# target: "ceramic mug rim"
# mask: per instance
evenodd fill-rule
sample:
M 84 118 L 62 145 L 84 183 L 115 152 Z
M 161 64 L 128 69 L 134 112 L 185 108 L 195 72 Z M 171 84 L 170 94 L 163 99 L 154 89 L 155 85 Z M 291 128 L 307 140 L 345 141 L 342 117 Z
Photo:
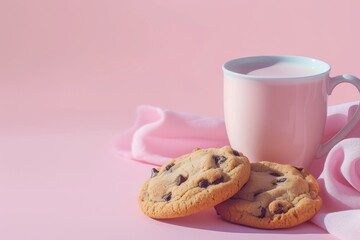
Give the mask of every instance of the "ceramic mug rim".
M 228 61 L 223 64 L 222 67 L 224 74 L 228 74 L 234 77 L 239 78 L 272 80 L 299 79 L 305 79 L 315 77 L 329 73 L 331 66 L 326 62 L 316 58 L 308 57 L 304 56 L 288 55 L 263 55 L 261 56 L 255 56 L 236 58 Z M 264 76 L 254 75 L 238 72 L 234 68 L 247 64 L 263 62 L 267 62 L 266 61 L 270 62 L 271 61 L 277 61 L 290 62 L 313 66 L 317 67 L 317 72 L 313 74 L 307 74 L 296 76 Z

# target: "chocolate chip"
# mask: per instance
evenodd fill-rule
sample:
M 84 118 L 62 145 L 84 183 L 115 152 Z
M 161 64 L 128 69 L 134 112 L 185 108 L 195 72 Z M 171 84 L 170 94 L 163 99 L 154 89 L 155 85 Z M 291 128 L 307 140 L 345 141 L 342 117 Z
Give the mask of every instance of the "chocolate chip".
M 259 192 L 255 192 L 253 195 L 254 198 L 263 192 L 259 191 Z
M 280 204 L 279 203 L 278 207 L 274 212 L 274 214 L 279 214 L 284 213 L 283 208 L 284 207 Z
M 200 180 L 198 184 L 199 187 L 203 188 L 207 188 L 209 186 L 209 182 L 207 180 L 203 179 L 204 180 Z
M 172 195 L 171 191 L 170 193 L 165 194 L 162 198 L 166 201 L 170 201 L 172 196 Z
M 284 182 L 288 179 L 286 178 L 279 178 L 281 179 L 277 179 L 277 181 L 278 183 L 283 182 Z
M 237 150 L 233 150 L 233 155 L 238 156 L 240 156 L 240 154 Z
M 219 156 L 215 155 L 217 156 L 213 156 L 215 162 L 217 166 L 218 166 L 224 162 L 226 161 L 226 157 L 224 156 Z
M 168 165 L 165 167 L 166 170 L 171 172 L 172 171 L 171 168 L 176 164 L 172 163 Z
M 187 180 L 188 179 L 183 176 L 183 175 L 179 175 L 176 179 L 176 185 L 178 185 L 178 186 Z
M 211 183 L 215 185 L 220 183 L 224 182 L 224 178 L 222 175 L 221 177 L 217 179 L 213 182 Z
M 304 168 L 300 167 L 295 167 L 294 165 L 294 168 L 301 172 Z
M 261 210 L 261 212 L 259 216 L 257 217 L 260 218 L 264 218 L 266 214 L 266 209 L 262 207 Z
M 151 178 L 156 176 L 159 172 L 156 168 L 152 168 L 151 173 Z
M 277 177 L 281 176 L 279 173 L 273 172 L 268 173 L 273 176 Z

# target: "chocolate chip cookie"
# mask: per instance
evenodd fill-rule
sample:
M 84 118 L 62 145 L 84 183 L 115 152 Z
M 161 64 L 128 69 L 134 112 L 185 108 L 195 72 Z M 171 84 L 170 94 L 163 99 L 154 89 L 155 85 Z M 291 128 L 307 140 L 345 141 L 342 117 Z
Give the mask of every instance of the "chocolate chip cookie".
M 269 162 L 251 163 L 251 174 L 249 180 L 239 192 L 226 201 L 215 206 L 217 213 L 224 219 L 231 222 L 258 228 L 271 229 L 292 227 L 302 223 L 310 219 L 318 212 L 322 205 L 322 201 L 319 195 L 319 187 L 316 179 L 303 168 Z
M 250 164 L 248 159 L 242 154 L 234 150 L 229 145 L 221 148 L 195 149 L 193 152 L 172 160 L 158 168 L 153 168 L 151 172 L 151 177 L 144 183 L 139 196 L 139 206 L 144 213 L 150 217 L 155 218 L 174 218 L 193 214 L 214 206 L 226 200 L 235 194 L 248 181 L 250 174 Z

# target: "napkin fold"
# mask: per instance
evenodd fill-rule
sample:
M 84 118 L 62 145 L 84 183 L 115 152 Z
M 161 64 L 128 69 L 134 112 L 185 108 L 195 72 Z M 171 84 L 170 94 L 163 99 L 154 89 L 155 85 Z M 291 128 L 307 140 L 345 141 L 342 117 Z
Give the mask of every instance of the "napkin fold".
M 195 148 L 219 147 L 230 144 L 227 138 L 224 120 L 194 115 L 189 113 L 178 112 L 153 106 L 143 105 L 137 108 L 137 117 L 134 126 L 121 135 L 116 144 L 116 149 L 120 156 L 142 162 L 158 165 L 162 165 L 170 159 L 184 154 L 190 152 Z
M 326 230 L 330 233 L 342 239 L 358 239 L 360 234 L 360 138 L 350 138 L 342 141 L 335 146 L 329 153 L 327 157 L 321 174 L 318 179 L 321 191 L 321 195 L 323 199 L 323 206 L 319 213 L 311 220 L 312 222 Z
M 120 157 L 155 165 L 162 165 L 170 159 L 190 152 L 196 147 L 204 148 L 213 147 L 221 147 L 229 144 L 226 133 L 225 125 L 222 119 L 211 118 L 188 113 L 178 112 L 153 106 L 144 105 L 137 107 L 137 117 L 133 127 L 124 132 L 118 139 L 115 146 Z M 314 159 L 310 171 L 318 180 L 321 190 L 321 195 L 323 199 L 323 206 L 320 211 L 311 221 L 335 236 L 344 239 L 354 239 L 360 235 L 360 123 L 358 123 L 346 138 L 333 147 L 327 156 L 320 159 Z M 336 134 L 351 118 L 358 107 L 358 103 L 352 102 L 329 107 L 327 121 L 324 134 L 324 142 Z

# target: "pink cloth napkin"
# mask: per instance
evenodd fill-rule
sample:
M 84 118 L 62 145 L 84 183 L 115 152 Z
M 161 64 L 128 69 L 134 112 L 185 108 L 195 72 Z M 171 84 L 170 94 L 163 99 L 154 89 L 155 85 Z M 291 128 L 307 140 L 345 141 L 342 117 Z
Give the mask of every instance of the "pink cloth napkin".
M 188 113 L 183 113 L 152 106 L 139 106 L 137 110 L 137 118 L 133 127 L 122 134 L 116 143 L 117 153 L 124 158 L 138 161 L 155 165 L 161 165 L 170 159 L 190 152 L 195 148 L 220 147 L 229 144 L 227 137 L 223 120 L 200 116 Z M 320 211 L 311 221 L 335 236 L 344 239 L 354 239 L 360 237 L 360 122 L 355 127 L 344 140 L 338 143 L 325 158 L 314 160 L 310 170 L 314 176 L 318 178 L 321 189 L 321 195 L 323 199 L 323 206 Z M 324 137 L 324 141 L 330 138 L 345 125 L 357 109 L 358 104 L 353 102 L 335 106 L 329 108 Z

